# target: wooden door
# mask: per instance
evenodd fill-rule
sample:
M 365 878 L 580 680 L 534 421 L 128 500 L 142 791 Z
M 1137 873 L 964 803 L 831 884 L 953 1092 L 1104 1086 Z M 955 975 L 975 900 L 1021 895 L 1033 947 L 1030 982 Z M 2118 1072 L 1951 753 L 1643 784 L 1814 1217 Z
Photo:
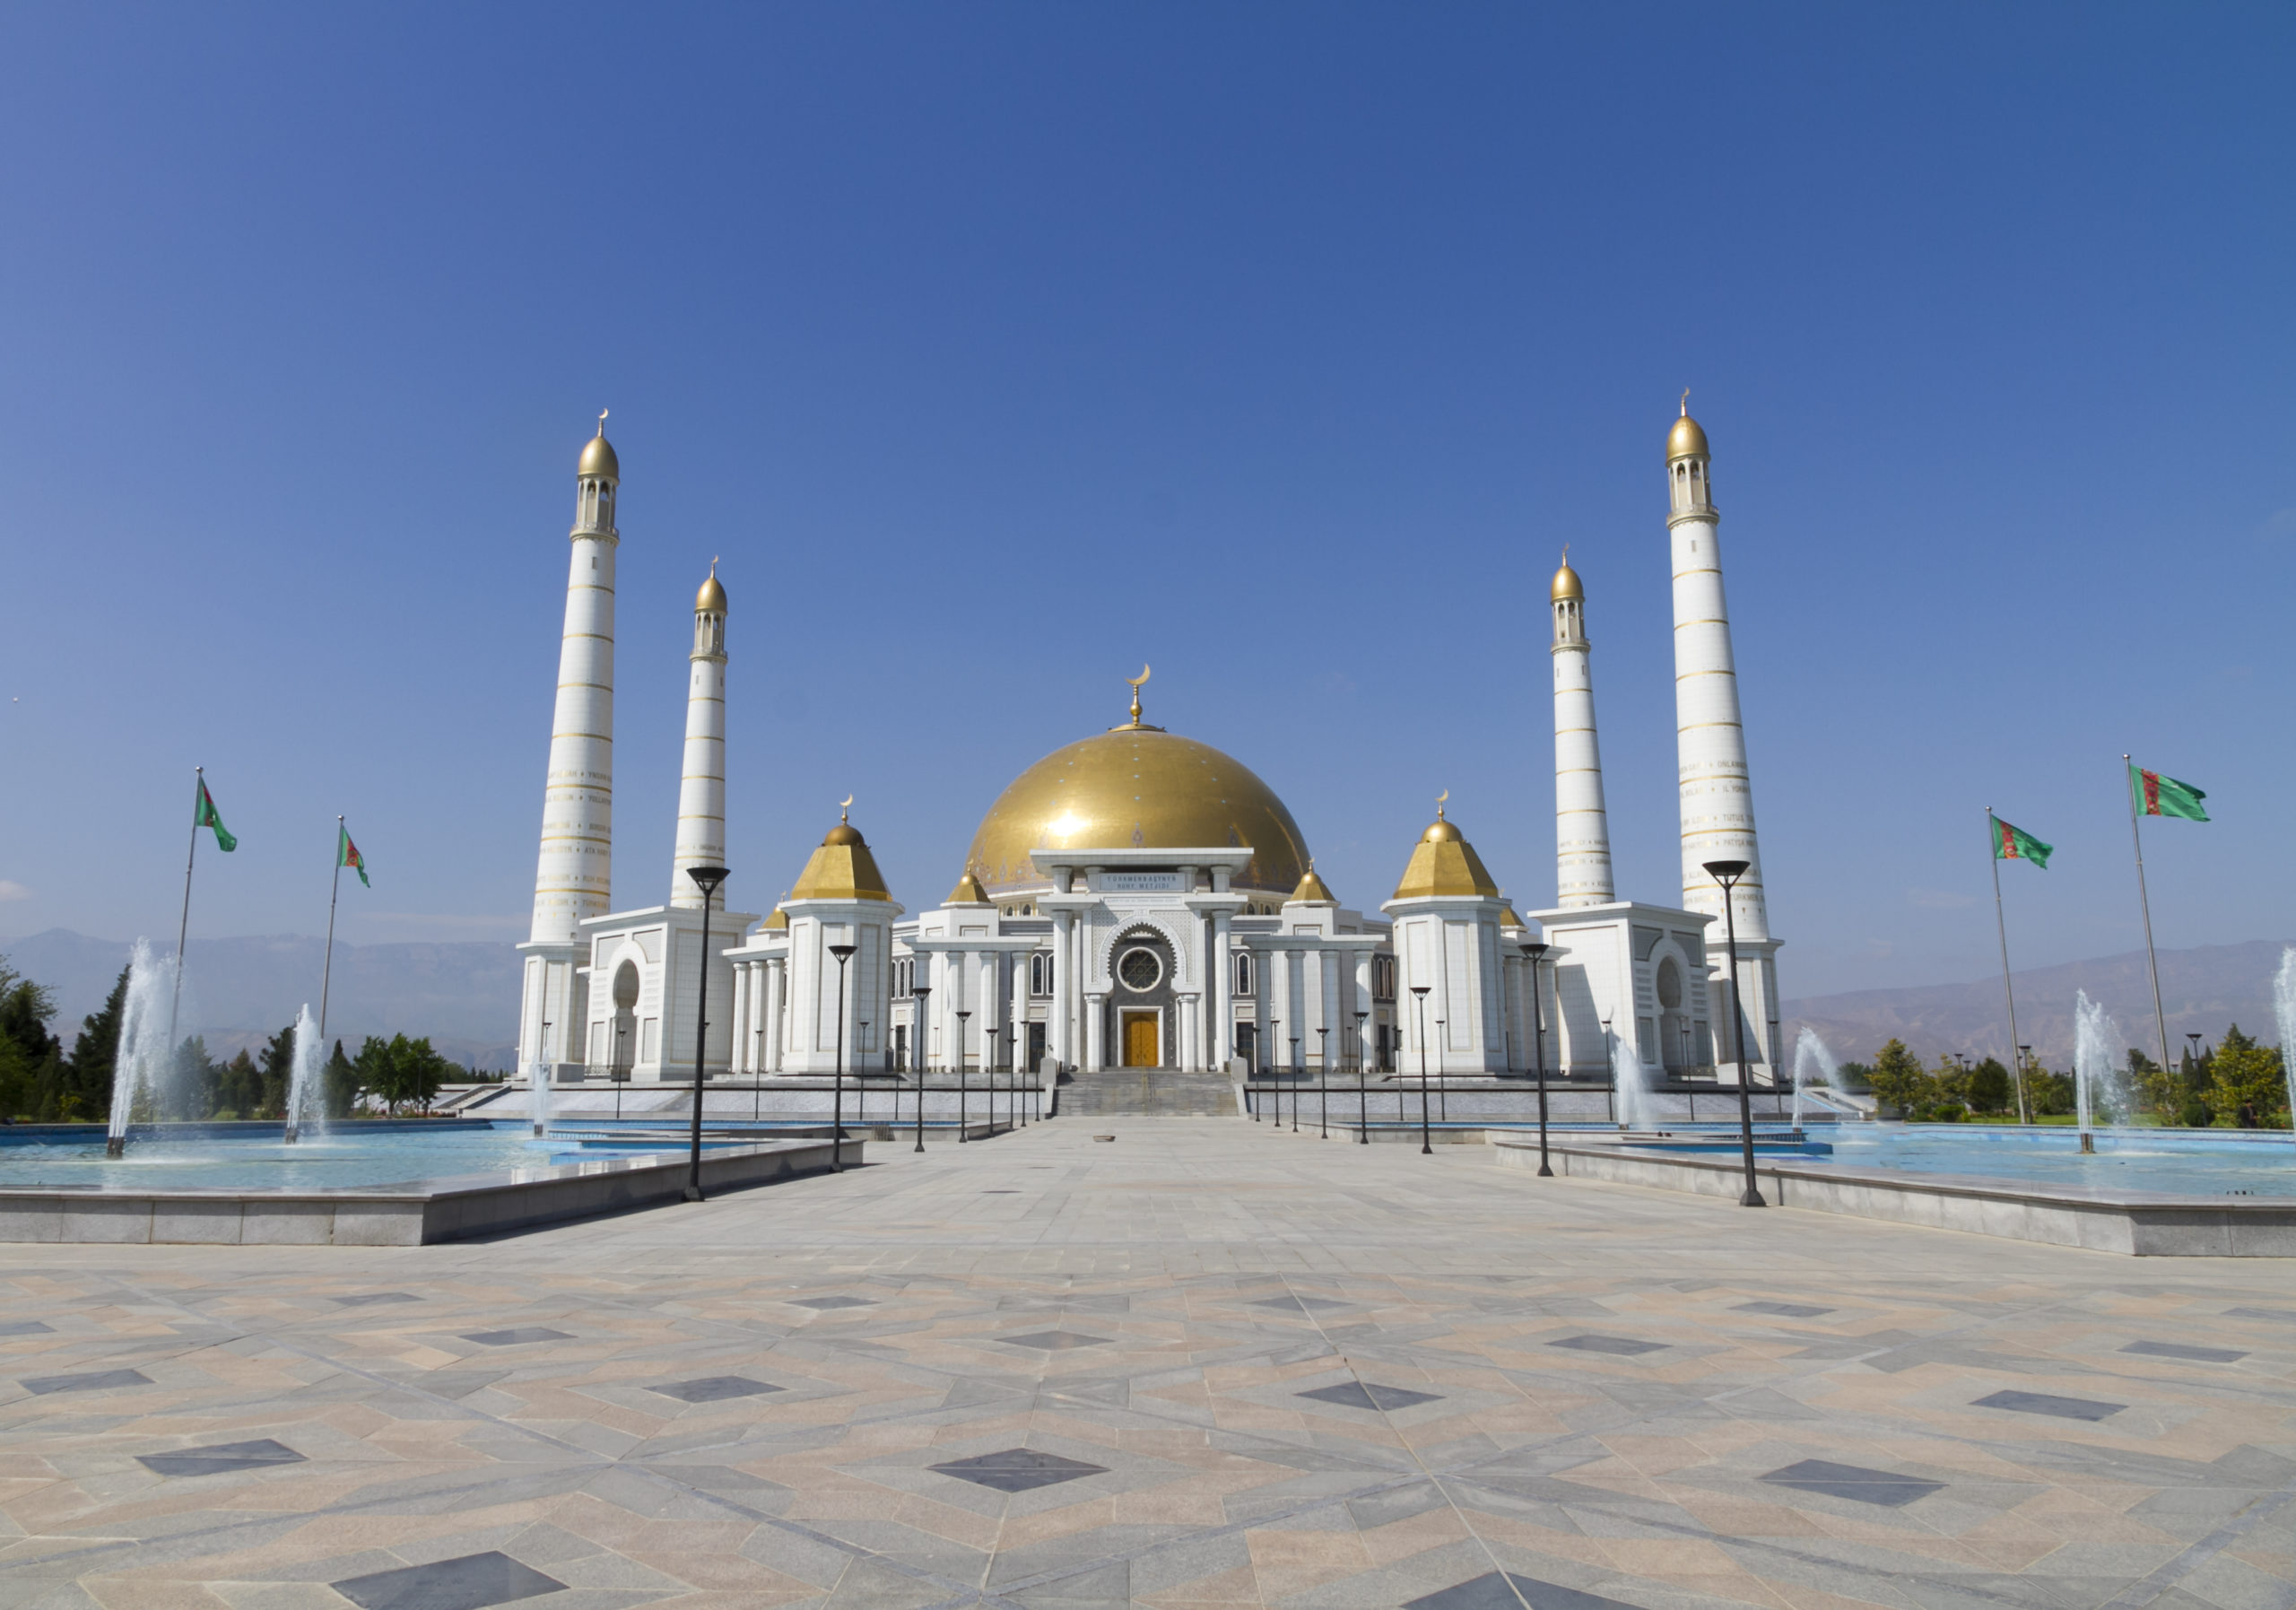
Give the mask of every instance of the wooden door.
M 1129 1067 L 1153 1067 L 1159 1065 L 1158 1024 L 1155 1014 L 1144 1013 L 1126 1015 L 1124 1022 L 1123 1066 Z

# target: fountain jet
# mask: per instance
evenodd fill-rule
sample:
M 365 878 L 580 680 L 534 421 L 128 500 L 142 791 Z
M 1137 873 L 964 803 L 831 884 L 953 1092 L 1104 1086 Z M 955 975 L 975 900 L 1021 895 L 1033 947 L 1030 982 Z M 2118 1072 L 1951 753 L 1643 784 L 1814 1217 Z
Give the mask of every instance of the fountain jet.
M 294 1027 L 293 1052 L 283 1138 L 287 1144 L 296 1144 L 306 1131 L 324 1133 L 324 1101 L 322 1086 L 325 1066 L 322 1039 L 308 1003 L 301 1007 Z
M 168 1043 L 170 991 L 176 981 L 177 967 L 161 962 L 147 939 L 138 937 L 132 951 L 115 1055 L 106 1153 L 110 1159 L 124 1156 L 130 1127 L 140 1099 L 147 1100 L 151 1112 L 156 1117 L 163 1084 L 174 1061 L 174 1048 Z
M 1805 1024 L 1801 1029 L 1796 1044 L 1793 1071 L 1792 1127 L 1798 1132 L 1803 1127 L 1805 1086 L 1839 1088 L 1839 1066 L 1823 1042 L 1812 1028 Z

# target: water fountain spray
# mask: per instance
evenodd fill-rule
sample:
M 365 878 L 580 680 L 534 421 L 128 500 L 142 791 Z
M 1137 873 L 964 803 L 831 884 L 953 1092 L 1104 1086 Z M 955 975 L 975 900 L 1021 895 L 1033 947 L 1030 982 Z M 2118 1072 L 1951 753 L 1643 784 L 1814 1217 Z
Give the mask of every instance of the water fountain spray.
M 139 1098 L 146 1098 L 156 1114 L 163 1084 L 175 1056 L 168 1027 L 173 1014 L 173 995 L 178 986 L 179 968 L 159 960 L 147 939 L 138 937 L 132 950 L 116 1049 L 106 1154 L 111 1158 L 122 1157 Z
M 1838 1064 L 1824 1043 L 1810 1026 L 1804 1024 L 1796 1040 L 1793 1068 L 1792 1126 L 1797 1132 L 1802 1128 L 1805 1108 L 1805 1088 L 1810 1086 L 1839 1088 Z
M 1638 1055 L 1630 1053 L 1626 1040 L 1605 1026 L 1613 1078 L 1617 1118 L 1622 1130 L 1650 1127 L 1653 1119 Z
M 2101 1006 L 2089 998 L 2084 991 L 2077 991 L 2075 1019 L 2075 1077 L 2076 1118 L 2081 1150 L 2084 1154 L 2094 1152 L 2092 1130 L 2099 1096 L 2110 1100 L 2118 1092 L 2118 1063 L 2113 1048 L 2121 1043 L 2119 1032 Z
M 283 1138 L 287 1144 L 296 1144 L 305 1132 L 322 1133 L 324 1129 L 324 1103 L 322 1085 L 325 1065 L 323 1049 L 324 1039 L 307 1003 L 300 1010 L 293 1030 L 293 1053 Z

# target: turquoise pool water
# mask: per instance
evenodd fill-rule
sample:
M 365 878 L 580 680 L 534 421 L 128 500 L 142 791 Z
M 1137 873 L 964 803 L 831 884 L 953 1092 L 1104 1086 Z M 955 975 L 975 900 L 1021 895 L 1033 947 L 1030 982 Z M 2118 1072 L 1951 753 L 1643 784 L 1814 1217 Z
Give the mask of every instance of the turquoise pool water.
M 201 1137 L 134 1140 L 123 1160 L 106 1160 L 100 1138 L 84 1142 L 13 1141 L 0 1132 L 0 1187 L 154 1189 L 222 1188 L 248 1190 L 342 1188 L 511 1171 L 683 1150 L 683 1145 L 653 1138 L 619 1142 L 535 1139 L 522 1121 L 496 1127 L 401 1127 L 363 1133 L 358 1125 L 341 1126 L 335 1134 L 288 1145 L 276 1138 Z
M 2096 1154 L 2081 1153 L 2076 1132 L 2069 1127 L 1863 1125 L 1844 1123 L 1813 1139 L 1815 1157 L 1839 1163 L 1923 1173 L 1979 1176 L 2074 1188 L 2202 1196 L 2296 1197 L 2296 1144 L 2286 1132 L 2184 1132 L 2136 1129 L 2095 1131 Z

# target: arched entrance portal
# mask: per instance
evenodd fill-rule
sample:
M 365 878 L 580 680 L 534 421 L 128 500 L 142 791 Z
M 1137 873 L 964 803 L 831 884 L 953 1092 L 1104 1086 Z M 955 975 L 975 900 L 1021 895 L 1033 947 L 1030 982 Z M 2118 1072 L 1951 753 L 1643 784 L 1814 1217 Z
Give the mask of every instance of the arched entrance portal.
M 1150 929 L 1127 933 L 1115 946 L 1110 968 L 1115 986 L 1109 999 L 1117 1064 L 1122 1067 L 1153 1068 L 1178 1065 L 1170 1021 L 1174 997 L 1170 951 L 1161 936 Z
M 613 1025 L 612 1075 L 618 1078 L 629 1076 L 636 1050 L 635 1007 L 639 995 L 639 978 L 634 963 L 625 960 L 614 973 L 612 994 L 614 1009 Z

